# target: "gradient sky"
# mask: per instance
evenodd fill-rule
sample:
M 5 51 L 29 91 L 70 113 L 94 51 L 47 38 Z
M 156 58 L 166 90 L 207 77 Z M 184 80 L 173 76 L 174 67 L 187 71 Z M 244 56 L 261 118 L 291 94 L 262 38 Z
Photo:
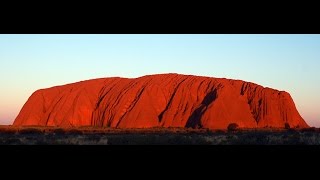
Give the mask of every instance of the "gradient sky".
M 128 77 L 137 77 L 149 74 L 168 73 L 178 73 L 238 79 L 256 83 L 268 87 L 289 92 L 294 100 L 299 112 L 309 125 L 320 127 L 320 35 L 7 35 L 1 34 L 0 39 L 0 124 L 11 124 L 28 98 L 35 90 L 88 79 L 113 76 Z

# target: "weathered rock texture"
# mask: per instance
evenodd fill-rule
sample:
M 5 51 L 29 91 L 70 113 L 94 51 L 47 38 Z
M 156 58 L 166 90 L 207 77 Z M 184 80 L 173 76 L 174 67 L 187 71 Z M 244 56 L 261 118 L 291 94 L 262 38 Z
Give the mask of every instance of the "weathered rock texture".
M 133 79 L 123 78 L 110 78 L 90 80 L 36 91 L 29 99 L 14 122 L 14 126 L 26 126 L 30 125 L 43 126 L 75 127 L 82 126 L 104 126 L 116 128 L 140 128 L 163 127 L 185 127 L 219 129 L 226 129 L 230 123 L 236 123 L 243 128 L 257 128 L 272 127 L 283 128 L 287 122 L 292 127 L 309 127 L 299 114 L 289 93 L 268 88 L 244 81 L 176 74 L 161 74 L 159 75 L 151 75 Z

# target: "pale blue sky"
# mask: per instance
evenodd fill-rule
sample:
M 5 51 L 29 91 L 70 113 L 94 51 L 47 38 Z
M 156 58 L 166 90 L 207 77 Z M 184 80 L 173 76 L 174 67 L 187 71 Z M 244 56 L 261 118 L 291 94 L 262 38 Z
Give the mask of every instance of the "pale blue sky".
M 177 73 L 240 79 L 281 90 L 288 91 L 292 96 L 300 113 L 311 126 L 320 126 L 320 83 L 320 35 L 0 35 L 0 81 L 1 85 L 0 102 L 0 124 L 11 124 L 23 105 L 31 94 L 38 89 L 89 79 L 113 76 L 136 77 L 148 74 L 167 73 L 171 72 Z

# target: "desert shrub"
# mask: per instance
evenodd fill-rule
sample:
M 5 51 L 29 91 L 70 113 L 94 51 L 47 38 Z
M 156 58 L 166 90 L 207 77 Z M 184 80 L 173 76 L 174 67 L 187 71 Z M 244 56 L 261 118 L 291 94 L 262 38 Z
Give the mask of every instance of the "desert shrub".
M 225 130 L 218 129 L 220 130 L 216 130 L 213 132 L 218 133 L 225 133 Z
M 289 123 L 285 123 L 285 129 L 290 129 L 290 127 Z
M 19 131 L 15 128 L 7 127 L 9 128 L 0 128 L 0 135 L 1 133 L 4 134 L 14 134 Z
M 317 128 L 313 127 L 309 127 L 311 128 L 304 128 L 300 130 L 303 132 L 316 132 L 317 130 Z
M 53 129 L 52 132 L 56 134 L 64 134 L 67 132 L 65 130 L 61 128 L 56 128 L 58 129 Z
M 230 124 L 229 124 L 227 128 L 229 132 L 230 131 L 236 131 L 238 129 L 239 125 L 236 123 L 232 123 Z
M 18 132 L 21 134 L 41 134 L 44 132 L 40 129 L 34 128 L 23 128 L 25 129 L 20 129 Z
M 82 131 L 78 129 L 71 129 L 67 131 L 67 134 L 77 135 L 81 135 L 84 134 L 83 131 Z
M 295 133 L 299 131 L 298 130 L 293 128 L 289 128 L 288 130 L 287 128 L 288 132 L 289 132 L 293 133 L 291 132 Z

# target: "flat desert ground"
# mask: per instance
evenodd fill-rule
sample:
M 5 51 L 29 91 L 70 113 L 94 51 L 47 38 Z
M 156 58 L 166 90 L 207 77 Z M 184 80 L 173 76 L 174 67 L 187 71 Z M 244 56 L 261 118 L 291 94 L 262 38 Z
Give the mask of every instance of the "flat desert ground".
M 225 130 L 192 129 L 178 128 L 167 128 L 163 129 L 159 128 L 145 129 L 120 129 L 102 128 L 86 127 L 65 129 L 53 127 L 24 127 L 0 126 L 0 144 L 3 145 L 320 145 L 320 129 L 315 128 L 295 129 L 240 129 L 231 131 Z

